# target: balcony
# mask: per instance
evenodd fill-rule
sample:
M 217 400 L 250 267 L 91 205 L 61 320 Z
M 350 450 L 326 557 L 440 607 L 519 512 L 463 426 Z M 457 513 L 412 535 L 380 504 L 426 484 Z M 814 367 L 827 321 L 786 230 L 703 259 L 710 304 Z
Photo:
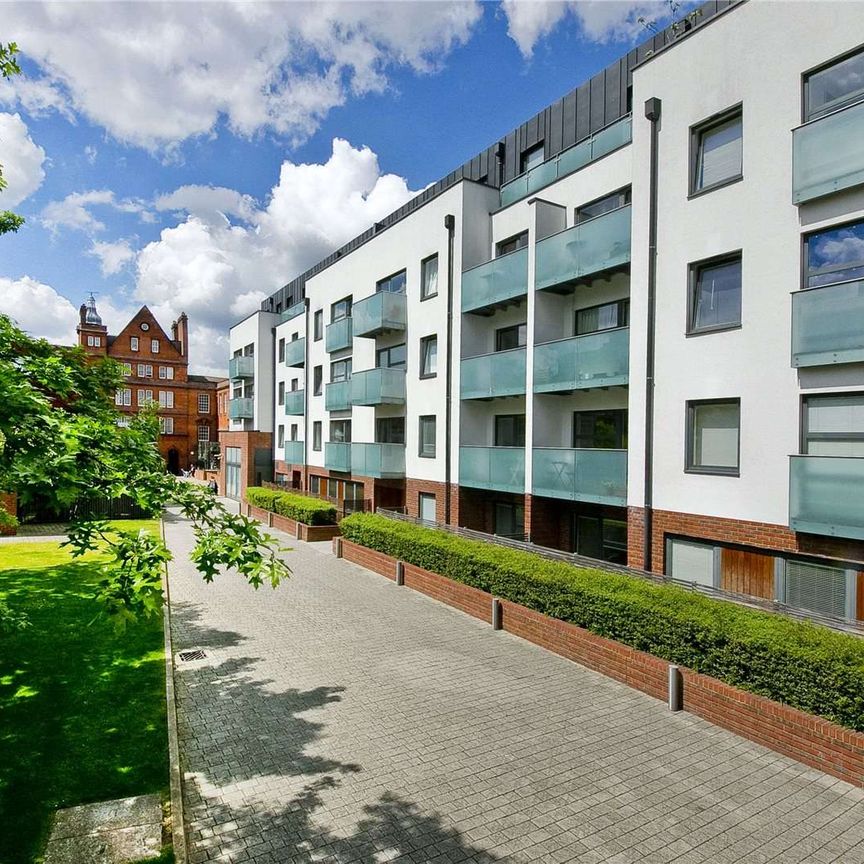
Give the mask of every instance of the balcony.
M 459 484 L 463 486 L 520 494 L 524 493 L 525 451 L 523 447 L 460 446 Z
M 325 442 L 325 466 L 328 470 L 348 473 L 351 472 L 351 458 L 352 444 L 347 442 Z
M 304 441 L 286 441 L 284 445 L 284 461 L 288 464 L 301 465 L 305 464 Z
M 538 496 L 616 506 L 626 506 L 627 486 L 627 450 L 601 449 L 567 449 L 535 448 L 533 452 L 533 495 Z
M 628 115 L 578 143 L 533 169 L 528 171 L 501 187 L 500 194 L 500 204 L 504 207 L 533 193 L 630 142 L 632 137 L 632 119 Z
M 407 299 L 405 295 L 383 291 L 357 302 L 352 308 L 353 332 L 355 337 L 374 337 L 387 332 L 402 331 L 406 330 L 407 314 Z
M 254 400 L 251 398 L 235 398 L 229 400 L 228 409 L 229 419 L 233 420 L 250 419 L 254 419 Z
M 351 444 L 350 463 L 352 474 L 379 479 L 400 479 L 405 477 L 405 445 L 389 443 L 355 443 Z
M 298 390 L 294 391 L 285 391 L 285 414 L 290 416 L 297 415 L 303 415 L 305 412 L 305 390 Z
M 487 399 L 526 394 L 526 348 L 518 348 L 461 360 L 460 399 Z
M 837 456 L 813 456 L 802 455 L 790 457 L 789 525 L 795 531 L 860 540 L 864 540 L 864 496 L 860 493 L 864 485 L 864 458 Z
M 536 246 L 535 279 L 536 289 L 554 289 L 564 292 L 579 283 L 583 283 L 595 275 L 628 265 L 631 257 L 631 207 L 627 205 L 594 218 L 539 241 Z
M 281 313 L 280 318 L 280 323 L 284 323 L 297 317 L 305 312 L 305 300 L 301 300 L 301 301 L 293 305 Z
M 350 400 L 352 405 L 359 406 L 400 405 L 405 403 L 406 395 L 406 374 L 403 369 L 387 368 L 377 368 L 353 373 L 350 383 L 351 387 Z
M 306 339 L 303 337 L 296 340 L 285 342 L 285 363 L 287 367 L 301 367 L 305 365 L 306 343 Z
M 351 409 L 351 379 L 325 385 L 325 409 L 328 411 L 341 411 Z
M 465 313 L 469 312 L 490 314 L 497 307 L 512 303 L 527 295 L 528 287 L 528 249 L 525 248 L 500 256 L 463 272 L 461 283 L 461 311 Z
M 334 322 L 326 327 L 325 341 L 326 351 L 330 353 L 351 347 L 353 335 L 352 328 L 352 318 L 348 317 Z
M 810 122 L 793 131 L 793 203 L 799 204 L 864 183 L 864 148 L 860 145 L 864 134 L 864 103 L 858 103 Z
M 254 356 L 242 356 L 240 357 L 233 357 L 229 359 L 229 379 L 236 380 L 246 378 L 253 378 L 255 369 Z
M 576 390 L 627 385 L 629 380 L 629 328 L 619 328 L 537 345 L 534 350 L 534 375 L 533 390 L 537 393 L 570 392 Z
M 864 281 L 842 283 L 796 292 L 792 294 L 792 367 L 805 367 L 864 361 Z

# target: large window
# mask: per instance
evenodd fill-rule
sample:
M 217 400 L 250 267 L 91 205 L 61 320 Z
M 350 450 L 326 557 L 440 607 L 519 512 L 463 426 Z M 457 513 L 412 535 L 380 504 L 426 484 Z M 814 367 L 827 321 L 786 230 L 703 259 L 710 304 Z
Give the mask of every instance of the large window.
M 864 51 L 859 50 L 855 53 L 807 75 L 804 80 L 804 118 L 805 122 L 819 117 L 860 101 L 864 98 Z
M 864 222 L 855 222 L 814 233 L 807 236 L 804 242 L 804 287 L 816 287 L 839 282 L 864 279 Z
M 627 449 L 627 409 L 612 409 L 593 411 L 576 411 L 573 415 L 573 427 L 572 446 L 576 449 Z
M 737 476 L 739 471 L 740 399 L 692 401 L 687 403 L 686 470 L 690 472 L 732 475 Z
M 385 292 L 391 293 L 404 294 L 406 290 L 406 272 L 404 269 L 399 272 L 377 282 L 376 285 L 376 293 Z
M 351 442 L 351 420 L 346 419 L 336 420 L 330 422 L 330 442 L 335 443 L 347 443 Z
M 160 407 L 167 408 L 174 408 L 174 391 L 159 391 L 158 398 Z
M 419 417 L 419 456 L 429 458 L 435 457 L 436 453 L 436 416 L 432 415 L 427 415 Z
M 742 175 L 743 166 L 742 125 L 742 114 L 740 107 L 714 118 L 692 129 L 692 139 L 691 194 L 711 189 L 739 179 Z
M 421 339 L 420 346 L 420 377 L 425 378 L 434 377 L 437 373 L 437 336 L 430 336 Z
M 387 418 L 379 418 L 376 423 L 376 443 L 405 444 L 405 417 L 389 417 Z
M 496 415 L 494 419 L 494 445 L 504 447 L 525 447 L 525 414 L 512 414 L 510 415 Z
M 336 302 L 331 305 L 331 323 L 338 321 L 351 316 L 352 302 L 352 298 L 349 296 Z
M 331 372 L 330 381 L 333 383 L 350 380 L 352 372 L 352 358 L 331 362 Z
M 577 310 L 575 314 L 575 334 L 578 336 L 605 330 L 629 326 L 629 299 L 621 300 Z
M 578 224 L 589 220 L 629 204 L 631 199 L 631 193 L 629 188 L 616 192 L 581 206 L 576 209 L 575 214 L 575 223 Z
M 524 323 L 497 329 L 496 332 L 496 351 L 503 351 L 525 346 L 527 341 L 527 325 Z
M 741 321 L 742 267 L 740 252 L 734 256 L 691 264 L 689 279 L 690 285 L 688 307 L 688 333 L 693 334 L 728 329 L 740 326 Z
M 528 232 L 525 231 L 501 241 L 496 244 L 496 256 L 500 256 L 511 253 L 528 246 Z
M 816 396 L 805 397 L 804 404 L 802 438 L 802 452 L 809 455 L 864 457 L 864 393 Z
M 436 296 L 438 293 L 438 254 L 425 258 L 421 263 L 421 301 Z
M 405 342 L 391 347 L 378 349 L 376 353 L 376 364 L 377 368 L 405 368 L 407 357 L 407 351 Z

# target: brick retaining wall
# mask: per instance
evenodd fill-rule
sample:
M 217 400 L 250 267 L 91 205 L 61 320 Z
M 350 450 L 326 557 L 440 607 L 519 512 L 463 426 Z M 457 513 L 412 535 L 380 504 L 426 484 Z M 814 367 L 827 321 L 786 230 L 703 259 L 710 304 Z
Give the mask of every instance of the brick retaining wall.
M 297 529 L 299 524 L 299 539 L 308 542 L 329 541 L 341 534 L 337 525 L 309 525 L 269 511 L 247 504 L 246 509 L 246 515 L 272 527 L 298 537 Z
M 713 678 L 682 668 L 685 710 L 756 743 L 864 789 L 864 735 L 774 701 L 744 691 Z M 554 619 L 509 601 L 502 600 L 501 629 L 663 701 L 667 700 L 668 662 L 614 641 L 603 638 L 575 625 Z M 491 622 L 492 596 L 487 593 L 409 564 L 404 564 L 405 585 L 486 622 Z M 346 560 L 395 580 L 397 559 L 341 538 L 342 555 Z

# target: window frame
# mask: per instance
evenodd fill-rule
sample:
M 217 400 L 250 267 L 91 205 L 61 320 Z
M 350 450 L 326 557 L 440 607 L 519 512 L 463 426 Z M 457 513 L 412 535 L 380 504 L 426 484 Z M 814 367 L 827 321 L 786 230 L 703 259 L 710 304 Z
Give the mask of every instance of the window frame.
M 519 161 L 520 171 L 518 177 L 544 164 L 547 160 L 545 145 L 545 140 L 541 140 L 521 151 L 520 152 Z M 539 153 L 543 156 L 539 162 L 533 165 L 528 164 L 529 158 Z
M 319 452 L 322 450 L 323 424 L 321 420 L 313 421 L 313 432 L 312 451 Z
M 135 336 L 130 336 L 130 351 L 139 352 L 139 337 Z
M 495 333 L 495 353 L 503 351 L 516 350 L 527 346 L 528 336 L 528 332 L 527 321 L 496 328 Z M 500 347 L 502 335 L 516 330 L 517 338 L 517 344 L 508 348 L 504 348 Z M 519 344 L 519 338 L 520 330 L 524 330 L 525 341 Z
M 156 354 L 160 353 L 160 340 L 157 338 L 151 338 L 151 353 Z
M 493 447 L 525 448 L 527 439 L 527 419 L 525 413 L 504 413 L 493 415 Z M 510 444 L 499 444 L 499 421 L 513 421 L 513 431 L 518 433 L 519 419 L 521 417 L 521 433 L 522 443 Z M 521 436 L 516 435 L 516 440 Z
M 429 520 L 424 519 L 422 515 L 423 511 L 423 500 L 431 500 L 437 518 L 437 500 L 435 493 L 418 491 L 417 506 L 418 519 L 427 524 L 438 524 L 437 519 Z
M 744 140 L 743 101 L 734 105 L 702 120 L 690 127 L 688 196 L 688 200 L 744 180 Z M 741 120 L 741 169 L 738 174 L 702 187 L 696 187 L 697 170 L 699 163 L 699 156 L 702 137 L 705 133 L 737 117 Z
M 330 324 L 336 323 L 347 318 L 351 318 L 353 309 L 353 295 L 348 295 L 330 304 L 331 318 Z M 347 309 L 346 313 L 336 318 L 337 310 L 344 305 Z
M 437 332 L 421 338 L 419 343 L 420 349 L 420 354 L 418 371 L 419 371 L 418 377 L 422 380 L 436 378 L 438 366 L 437 347 L 438 337 Z M 436 350 L 435 353 L 435 372 L 424 372 L 425 360 L 427 356 L 427 347 L 434 342 Z
M 324 331 L 323 308 L 316 310 L 313 314 L 313 341 L 321 341 L 324 337 Z
M 529 244 L 529 231 L 523 230 L 500 240 L 495 243 L 495 259 L 521 251 L 523 248 L 527 248 Z M 525 242 L 508 251 L 502 251 L 503 246 L 514 241 L 519 241 L 524 237 Z
M 197 409 L 199 414 L 209 414 L 211 405 L 210 400 L 210 394 L 206 393 L 199 393 L 197 396 Z M 202 408 L 202 403 L 206 406 Z
M 589 336 L 600 333 L 606 333 L 630 327 L 630 310 L 631 306 L 629 297 L 617 299 L 584 307 L 577 308 L 573 310 L 573 337 Z M 618 317 L 620 322 L 622 317 L 626 318 L 626 324 L 619 323 L 615 326 L 580 332 L 579 327 L 579 319 L 580 313 L 588 312 L 594 309 L 599 309 L 614 305 L 618 307 Z
M 858 46 L 802 72 L 801 79 L 801 125 L 819 120 L 836 112 L 841 111 L 858 104 L 864 100 L 864 94 L 858 99 L 850 101 L 840 106 L 824 111 L 813 117 L 808 116 L 809 98 L 809 79 L 813 76 L 843 62 L 859 54 L 864 54 L 864 44 L 859 44 Z
M 420 415 L 418 418 L 418 458 L 436 458 L 437 450 L 437 415 Z M 423 432 L 424 422 L 429 423 L 430 421 L 434 432 L 433 442 L 431 452 L 424 452 L 424 447 Z
M 323 365 L 313 366 L 313 396 L 321 396 L 323 392 Z
M 685 406 L 685 448 L 684 473 L 691 474 L 717 476 L 740 477 L 741 461 L 741 397 L 723 397 L 717 398 L 687 400 Z M 737 404 L 738 412 L 737 443 L 737 467 L 693 465 L 693 447 L 695 439 L 695 409 L 701 406 L 726 404 Z
M 632 186 L 626 186 L 619 189 L 593 199 L 575 207 L 574 210 L 574 226 L 584 224 L 605 215 L 632 204 Z M 597 214 L 581 218 L 580 215 L 584 208 L 592 206 L 612 198 L 617 195 L 619 199 L 623 199 L 623 203 L 619 202 L 616 206 Z
M 853 219 L 848 219 L 810 231 L 801 234 L 800 290 L 813 290 L 850 282 L 864 282 L 864 274 L 859 278 L 844 278 L 818 285 L 809 285 L 809 245 L 813 237 L 855 226 L 864 226 L 864 217 L 860 216 Z
M 437 252 L 421 260 L 420 265 L 420 301 L 422 302 L 438 296 L 439 292 L 438 286 L 440 274 L 439 257 Z M 434 293 L 426 294 L 426 267 L 433 259 L 436 263 L 436 287 Z
M 802 394 L 800 402 L 800 421 L 799 426 L 800 430 L 799 451 L 800 455 L 819 455 L 809 453 L 809 441 L 847 441 L 851 442 L 864 441 L 864 432 L 858 433 L 829 432 L 817 433 L 811 438 L 808 420 L 809 416 L 808 403 L 813 400 L 821 399 L 842 401 L 844 399 L 856 399 L 864 400 L 864 391 L 856 390 L 852 391 L 832 392 L 822 392 Z
M 284 337 L 280 337 L 278 344 L 278 362 L 283 363 L 285 360 L 285 343 L 286 341 Z
M 403 296 L 407 294 L 407 268 L 402 268 L 388 276 L 376 281 L 376 294 L 381 293 L 390 293 Z M 382 288 L 383 285 L 387 285 L 394 279 L 400 275 L 404 275 L 403 284 L 403 290 L 394 292 L 386 288 Z
M 730 252 L 691 262 L 687 266 L 687 315 L 685 333 L 686 337 L 706 335 L 713 333 L 742 329 L 743 323 L 743 250 L 739 249 Z M 739 288 L 739 311 L 737 323 L 712 325 L 695 328 L 696 296 L 699 283 L 699 276 L 705 270 L 735 262 L 741 263 L 741 278 Z
M 376 349 L 375 356 L 376 368 L 384 368 L 407 369 L 408 354 L 406 341 L 397 344 Z M 388 366 L 381 366 L 381 359 L 382 355 L 386 355 L 389 361 L 390 353 L 396 348 L 401 348 L 405 349 L 404 353 L 405 359 L 401 364 L 392 364 L 388 362 Z

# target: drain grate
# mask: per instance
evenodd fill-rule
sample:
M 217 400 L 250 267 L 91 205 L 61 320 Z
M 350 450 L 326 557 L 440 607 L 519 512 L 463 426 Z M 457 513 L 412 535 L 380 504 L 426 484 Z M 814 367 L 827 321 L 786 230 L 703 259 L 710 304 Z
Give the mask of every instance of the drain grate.
M 195 649 L 196 650 L 183 651 L 179 653 L 178 657 L 181 662 L 187 662 L 205 659 L 207 655 L 203 650 Z

